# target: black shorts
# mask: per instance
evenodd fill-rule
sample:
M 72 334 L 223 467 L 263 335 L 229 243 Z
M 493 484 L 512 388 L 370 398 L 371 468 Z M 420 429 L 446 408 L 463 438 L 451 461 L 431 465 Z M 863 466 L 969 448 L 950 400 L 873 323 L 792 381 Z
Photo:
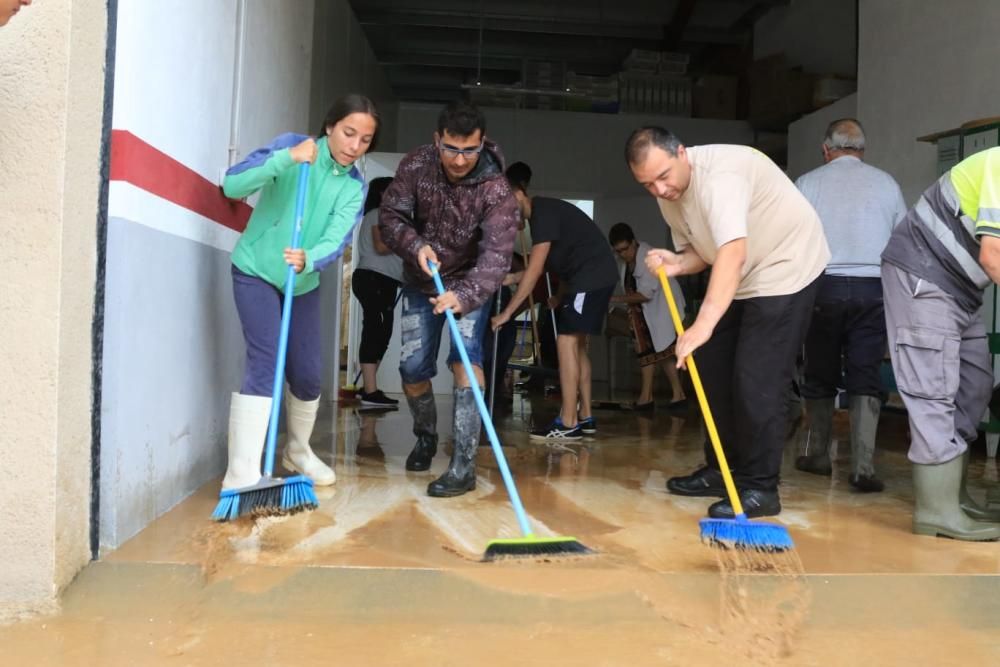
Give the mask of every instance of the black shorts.
M 577 334 L 598 335 L 602 333 L 611 297 L 615 289 L 615 285 L 587 292 L 573 293 L 568 293 L 564 295 L 557 309 L 557 325 L 559 334 Z

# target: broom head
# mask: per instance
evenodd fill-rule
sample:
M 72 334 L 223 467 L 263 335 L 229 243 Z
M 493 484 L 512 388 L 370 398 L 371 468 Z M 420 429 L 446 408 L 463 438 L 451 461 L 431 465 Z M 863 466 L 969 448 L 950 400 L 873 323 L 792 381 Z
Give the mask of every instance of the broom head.
M 527 537 L 497 539 L 493 540 L 488 544 L 482 560 L 486 562 L 508 558 L 530 558 L 534 559 L 552 557 L 588 555 L 596 553 L 581 543 L 576 538 L 559 536 L 547 537 L 539 537 L 532 535 Z
M 785 526 L 763 522 L 753 522 L 747 519 L 745 515 L 740 515 L 733 519 L 722 519 L 706 518 L 699 521 L 702 541 L 714 547 L 726 549 L 741 549 L 765 552 L 780 552 L 794 549 L 794 544 Z
M 301 475 L 284 478 L 262 477 L 255 485 L 238 489 L 223 490 L 211 519 L 218 521 L 230 521 L 242 516 L 273 516 L 288 515 L 318 507 L 318 499 L 315 493 L 312 480 Z

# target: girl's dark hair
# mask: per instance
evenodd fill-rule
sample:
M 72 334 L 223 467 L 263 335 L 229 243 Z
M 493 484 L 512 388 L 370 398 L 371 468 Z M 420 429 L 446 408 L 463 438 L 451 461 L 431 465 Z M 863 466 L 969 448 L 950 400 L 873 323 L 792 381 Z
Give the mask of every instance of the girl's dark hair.
M 328 128 L 336 124 L 345 117 L 354 113 L 362 113 L 370 115 L 375 120 L 375 132 L 366 152 L 374 150 L 377 143 L 381 123 L 379 114 L 375 104 L 368 98 L 358 93 L 351 93 L 336 99 L 327 112 L 318 134 L 320 138 L 326 135 Z
M 367 196 L 365 201 L 363 214 L 366 214 L 380 206 L 383 195 L 386 190 L 393 181 L 393 177 L 380 177 L 374 179 L 369 183 Z

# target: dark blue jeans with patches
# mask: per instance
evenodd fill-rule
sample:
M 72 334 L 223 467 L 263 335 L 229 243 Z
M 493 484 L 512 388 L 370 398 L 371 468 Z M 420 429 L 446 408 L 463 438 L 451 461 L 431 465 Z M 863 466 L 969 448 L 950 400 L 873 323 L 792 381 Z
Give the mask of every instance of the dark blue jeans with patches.
M 431 379 L 436 375 L 438 354 L 442 329 L 445 325 L 446 315 L 434 315 L 431 298 L 412 286 L 404 284 L 402 297 L 401 328 L 400 373 L 404 384 L 417 384 Z M 471 312 L 463 314 L 456 319 L 469 358 L 472 364 L 482 369 L 484 334 L 490 318 L 490 300 Z M 448 358 L 448 366 L 461 362 L 461 357 L 453 340 Z

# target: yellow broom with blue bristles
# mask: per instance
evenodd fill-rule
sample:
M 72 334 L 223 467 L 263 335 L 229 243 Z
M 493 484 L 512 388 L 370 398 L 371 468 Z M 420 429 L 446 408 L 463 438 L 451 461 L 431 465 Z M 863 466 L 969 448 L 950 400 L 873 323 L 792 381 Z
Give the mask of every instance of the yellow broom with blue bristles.
M 735 519 L 718 519 L 708 518 L 700 520 L 701 539 L 712 546 L 771 552 L 788 550 L 795 547 L 786 528 L 780 525 L 750 521 L 745 514 L 728 466 L 693 356 L 689 356 L 686 362 L 698 399 L 714 451 L 717 457 L 728 497 L 735 514 Z M 657 273 L 679 338 L 685 331 L 664 269 L 660 268 Z

